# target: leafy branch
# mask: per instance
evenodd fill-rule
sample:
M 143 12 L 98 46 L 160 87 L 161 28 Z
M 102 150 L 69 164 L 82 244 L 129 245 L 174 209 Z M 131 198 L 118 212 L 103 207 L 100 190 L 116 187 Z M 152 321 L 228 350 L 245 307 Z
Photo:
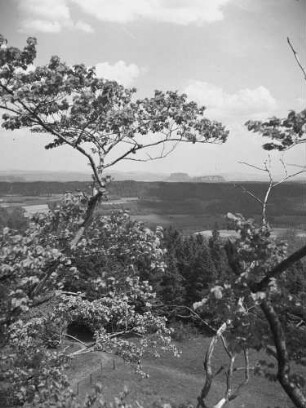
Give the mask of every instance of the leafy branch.
M 0 108 L 4 111 L 2 125 L 7 130 L 26 128 L 33 132 L 46 133 L 54 139 L 45 147 L 48 149 L 66 145 L 76 150 L 86 158 L 91 168 L 94 181 L 98 191 L 88 202 L 88 207 L 82 224 L 70 244 L 72 250 L 77 246 L 85 230 L 89 226 L 98 205 L 105 194 L 106 183 L 104 177 L 105 170 L 124 160 L 144 161 L 164 158 L 174 150 L 179 143 L 224 143 L 229 132 L 218 122 L 208 120 L 204 116 L 205 108 L 187 100 L 187 95 L 171 91 L 155 91 L 154 97 L 134 100 L 135 88 L 127 89 L 115 82 L 96 77 L 95 68 L 89 68 L 82 64 L 78 64 L 71 67 L 54 55 L 46 66 L 35 66 L 36 50 L 36 39 L 28 38 L 26 46 L 22 51 L 15 47 L 9 47 L 4 37 L 0 36 Z M 140 156 L 143 151 L 145 158 Z

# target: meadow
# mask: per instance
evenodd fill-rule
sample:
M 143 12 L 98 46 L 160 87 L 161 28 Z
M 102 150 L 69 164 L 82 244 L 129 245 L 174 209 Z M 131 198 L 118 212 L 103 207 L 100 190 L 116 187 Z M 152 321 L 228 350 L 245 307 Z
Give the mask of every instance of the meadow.
M 88 393 L 92 391 L 93 386 L 97 383 L 102 384 L 104 397 L 108 401 L 112 401 L 114 396 L 120 394 L 125 387 L 129 390 L 127 402 L 136 401 L 147 406 L 157 406 L 168 403 L 177 406 L 184 404 L 195 404 L 204 381 L 203 358 L 210 340 L 202 335 L 193 334 L 176 343 L 177 347 L 183 352 L 179 358 L 166 354 L 157 359 L 150 357 L 144 358 L 143 369 L 148 374 L 148 378 L 142 378 L 134 371 L 133 367 L 127 364 L 115 356 L 101 352 L 99 353 L 81 355 L 72 362 L 68 374 L 70 381 L 80 400 Z M 291 408 L 290 402 L 278 382 L 271 382 L 260 376 L 254 376 L 251 369 L 250 381 L 241 391 L 240 396 L 229 404 L 229 408 L 255 408 L 259 407 L 266 408 L 270 407 Z M 209 398 L 209 403 L 215 403 L 224 395 L 226 380 L 224 373 L 216 377 Z M 227 361 L 227 357 L 222 346 L 217 346 L 213 362 L 215 371 Z M 264 353 L 251 352 L 250 359 L 250 367 L 255 366 L 257 359 L 268 359 Z M 241 375 L 236 374 L 235 379 L 237 385 Z M 241 359 L 238 359 L 237 367 L 243 365 Z

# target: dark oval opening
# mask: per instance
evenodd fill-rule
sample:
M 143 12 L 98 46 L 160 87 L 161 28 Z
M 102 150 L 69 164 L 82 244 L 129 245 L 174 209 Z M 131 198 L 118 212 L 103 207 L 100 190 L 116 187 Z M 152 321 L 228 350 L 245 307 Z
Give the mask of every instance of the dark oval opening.
M 72 322 L 68 325 L 67 330 L 67 334 L 74 337 L 79 340 L 83 342 L 90 342 L 94 341 L 94 332 L 86 325 L 82 323 L 78 322 Z

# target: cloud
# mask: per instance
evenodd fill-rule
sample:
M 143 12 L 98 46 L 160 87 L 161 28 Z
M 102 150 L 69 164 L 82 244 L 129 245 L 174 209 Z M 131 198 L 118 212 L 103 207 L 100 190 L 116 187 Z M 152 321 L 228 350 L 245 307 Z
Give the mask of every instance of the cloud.
M 30 20 L 32 19 L 26 19 L 22 21 L 22 22 L 20 30 L 22 32 L 37 32 L 54 33 L 58 33 L 60 32 L 62 28 L 61 24 L 55 21 L 51 21 L 36 19 Z
M 82 21 L 74 22 L 71 16 L 68 0 L 18 0 L 18 8 L 19 12 L 22 17 L 19 31 L 31 33 L 35 32 L 56 33 L 61 32 L 64 28 L 81 30 L 87 33 L 93 32 L 92 26 Z
M 135 64 L 128 64 L 121 60 L 112 65 L 108 62 L 98 63 L 96 66 L 96 72 L 97 76 L 105 78 L 110 80 L 114 80 L 120 83 L 125 86 L 130 86 L 141 73 L 141 69 Z
M 184 89 L 190 99 L 194 100 L 199 103 L 206 106 L 208 115 L 213 118 L 218 119 L 231 119 L 234 121 L 241 119 L 263 118 L 273 114 L 277 106 L 276 101 L 268 89 L 263 86 L 260 86 L 254 89 L 242 89 L 234 93 L 228 93 L 220 87 L 205 82 L 197 81 L 191 81 L 189 85 Z
M 130 22 L 135 20 L 142 19 L 185 25 L 192 23 L 201 24 L 207 22 L 212 22 L 222 20 L 224 16 L 222 10 L 225 5 L 232 0 L 139 0 L 134 0 L 130 1 L 124 0 L 70 0 L 76 4 L 85 12 L 93 16 L 102 21 L 108 21 L 122 23 Z
M 21 0 L 17 0 L 19 11 L 22 17 L 20 25 L 20 31 L 37 31 L 53 33 L 57 33 L 65 29 L 77 29 L 89 33 L 93 32 L 93 28 L 85 22 L 74 22 L 71 15 L 71 7 L 76 5 L 85 13 L 101 21 L 106 21 L 120 23 L 125 23 L 135 21 L 140 19 L 181 25 L 210 23 L 224 19 L 223 9 L 226 4 L 233 0 L 136 0 L 129 1 L 125 0 Z
M 86 33 L 93 33 L 94 31 L 94 29 L 88 24 L 80 20 L 76 22 L 74 26 L 75 28 Z
M 306 109 L 306 98 L 304 97 L 300 97 L 296 99 L 296 105 L 297 105 L 296 109 L 298 110 L 302 110 Z

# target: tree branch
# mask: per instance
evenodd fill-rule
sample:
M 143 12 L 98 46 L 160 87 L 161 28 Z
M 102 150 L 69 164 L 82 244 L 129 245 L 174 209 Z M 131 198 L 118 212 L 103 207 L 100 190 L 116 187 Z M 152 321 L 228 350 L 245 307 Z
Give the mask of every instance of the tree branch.
M 268 271 L 266 275 L 262 280 L 258 282 L 250 283 L 250 288 L 253 293 L 258 292 L 265 291 L 270 282 L 272 278 L 276 278 L 277 277 L 283 272 L 287 270 L 288 268 L 301 259 L 306 256 L 306 245 L 296 251 L 273 268 L 269 271 Z
M 184 309 L 188 311 L 189 311 L 190 314 L 197 319 L 202 323 L 214 334 L 218 333 L 217 332 L 217 330 L 211 326 L 211 325 L 201 318 L 199 314 L 197 313 L 192 309 L 187 306 L 183 305 L 164 305 L 164 303 L 161 307 L 160 305 L 154 306 L 158 308 L 160 307 L 173 308 L 172 314 L 173 313 L 177 312 L 176 311 L 175 309 Z M 190 316 L 185 316 L 186 317 L 184 318 L 190 318 Z
M 81 239 L 86 229 L 90 224 L 92 220 L 95 210 L 97 207 L 103 195 L 103 191 L 100 190 L 93 196 L 89 200 L 86 212 L 83 223 L 82 223 L 70 244 L 70 248 L 73 249 L 75 248 Z
M 268 174 L 269 180 L 268 187 L 263 200 L 262 200 L 253 193 L 244 187 L 239 185 L 235 185 L 235 187 L 241 187 L 242 191 L 248 194 L 260 204 L 262 208 L 262 224 L 266 226 L 268 225 L 267 218 L 267 210 L 268 200 L 270 196 L 271 192 L 273 188 L 302 173 L 306 172 L 306 169 L 297 172 L 289 175 L 285 163 L 283 159 L 279 159 L 282 165 L 284 170 L 284 174 L 280 181 L 274 182 L 271 169 L 271 159 L 268 155 L 268 159 L 264 161 L 264 167 L 260 167 L 243 161 L 240 161 L 239 163 L 250 167 L 258 170 L 266 172 Z
M 272 304 L 269 300 L 265 299 L 261 304 L 261 308 L 269 324 L 276 349 L 278 366 L 278 371 L 277 376 L 279 381 L 283 388 L 294 404 L 298 408 L 306 408 L 306 398 L 299 387 L 292 382 L 289 377 L 290 371 L 289 359 L 288 352 L 286 347 L 286 343 L 285 336 L 282 326 L 277 314 L 274 309 Z
M 294 57 L 297 63 L 303 74 L 304 78 L 305 82 L 306 80 L 306 72 L 299 59 L 299 57 L 291 42 L 289 37 L 287 37 L 287 41 L 294 55 Z
M 217 331 L 215 335 L 212 339 L 207 350 L 203 364 L 205 372 L 205 381 L 200 394 L 198 398 L 197 408 L 208 408 L 205 401 L 210 391 L 214 375 L 212 369 L 212 358 L 215 347 L 218 341 L 226 329 L 228 324 L 223 323 L 221 327 Z M 219 406 L 221 408 L 224 404 Z
M 238 397 L 240 392 L 241 388 L 248 384 L 249 380 L 249 373 L 250 369 L 249 362 L 249 354 L 248 349 L 244 349 L 244 358 L 245 362 L 244 371 L 244 380 L 239 384 L 234 392 L 234 393 L 231 394 L 229 398 L 229 401 L 231 401 Z M 240 370 L 238 369 L 234 369 L 234 371 Z M 254 369 L 254 368 L 255 367 L 251 368 Z

